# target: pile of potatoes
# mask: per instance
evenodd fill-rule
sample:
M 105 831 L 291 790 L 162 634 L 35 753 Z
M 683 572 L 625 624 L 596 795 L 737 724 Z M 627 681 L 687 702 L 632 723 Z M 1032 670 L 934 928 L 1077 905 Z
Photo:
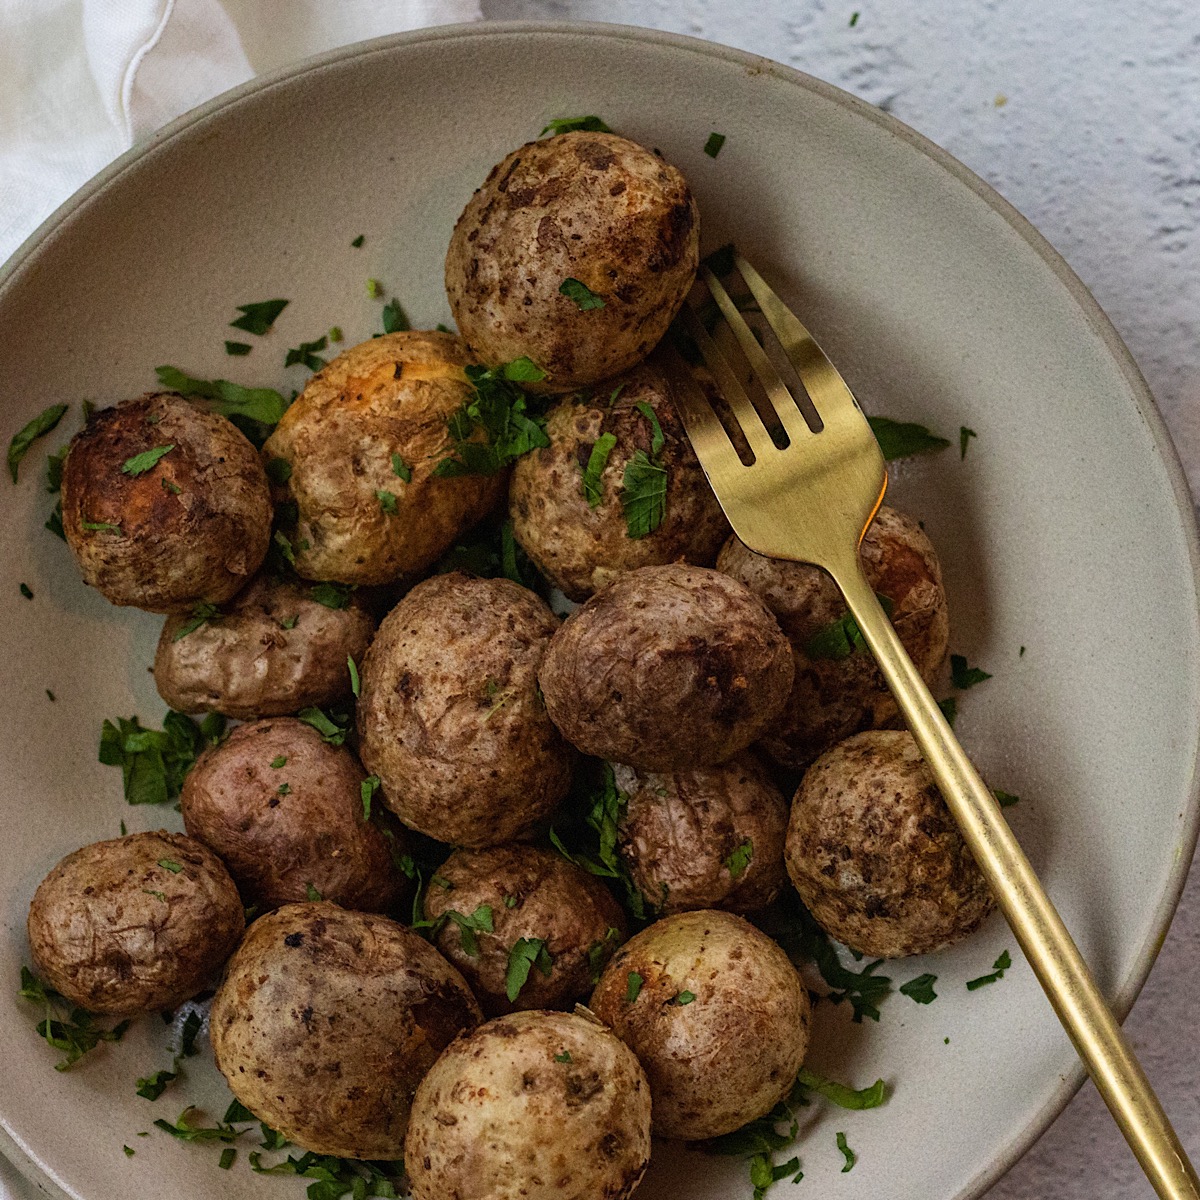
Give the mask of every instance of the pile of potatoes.
M 215 1060 L 241 1104 L 299 1146 L 339 1157 L 404 1160 L 420 1200 L 628 1196 L 645 1171 L 652 1137 L 713 1139 L 767 1113 L 790 1089 L 808 1049 L 811 999 L 789 957 L 750 921 L 791 885 L 834 938 L 873 956 L 926 953 L 972 932 L 992 901 L 908 733 L 884 728 L 896 711 L 869 656 L 821 657 L 812 639 L 846 612 L 835 586 L 816 568 L 756 556 L 731 534 L 673 409 L 671 376 L 651 353 L 694 284 L 700 217 L 685 178 L 657 154 L 613 134 L 582 130 L 531 142 L 497 165 L 462 211 L 446 259 L 446 289 L 461 333 L 393 332 L 347 350 L 312 377 L 258 452 L 231 421 L 180 395 L 161 391 L 100 411 L 72 442 L 63 472 L 63 529 L 84 580 L 113 602 L 167 615 L 153 667 L 159 693 L 173 708 L 245 721 L 198 759 L 181 792 L 184 834 L 137 833 L 68 854 L 36 890 L 27 925 L 36 968 L 76 1006 L 122 1016 L 171 1008 L 220 977 L 210 1016 Z M 947 654 L 947 610 L 936 554 L 917 522 L 885 507 L 862 544 L 864 569 L 923 675 L 932 681 Z M 523 357 L 538 365 L 547 443 L 488 475 L 443 468 L 453 443 L 487 438 L 483 425 L 462 431 L 479 372 Z M 474 524 L 506 506 L 516 541 L 547 582 L 579 607 L 561 621 L 541 594 L 508 579 L 429 571 Z M 550 848 L 551 824 L 580 818 L 579 784 L 601 764 L 608 764 L 614 820 L 597 859 Z M 662 521 L 634 537 L 622 502 L 623 473 L 640 453 L 665 473 Z M 354 705 L 349 739 L 296 716 L 328 705 Z M 635 916 L 606 876 L 625 875 L 646 906 Z M 584 474 L 602 437 L 608 456 L 585 491 Z

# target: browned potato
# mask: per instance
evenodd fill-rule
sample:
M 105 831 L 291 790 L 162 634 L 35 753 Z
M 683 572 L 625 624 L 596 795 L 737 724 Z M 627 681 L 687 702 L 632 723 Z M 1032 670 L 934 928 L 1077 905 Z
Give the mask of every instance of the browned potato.
M 441 841 L 472 847 L 493 845 L 522 835 L 551 812 L 569 789 L 574 755 L 549 719 L 537 685 L 537 672 L 558 621 L 536 594 L 506 579 L 482 579 L 455 572 L 429 579 L 414 587 L 383 621 L 364 661 L 357 716 L 363 762 L 381 781 L 384 800 L 405 824 Z
M 456 225 L 446 259 L 445 287 L 459 330 L 475 354 L 493 366 L 527 355 L 547 374 L 529 390 L 558 394 L 583 388 L 621 372 L 643 359 L 661 338 L 692 285 L 698 262 L 699 215 L 685 178 L 657 154 L 612 133 L 571 132 L 521 146 L 495 167 L 467 204 Z
M 405 1159 L 415 1200 L 626 1200 L 639 1183 L 650 1156 L 650 1094 L 644 1073 L 633 1054 L 608 1030 L 586 1016 L 552 1012 L 522 1012 L 496 1019 L 456 1040 L 427 1073 L 414 1099 Z
M 688 770 L 726 760 L 761 736 L 783 707 L 792 684 L 793 665 L 789 645 L 769 611 L 748 589 L 716 571 L 673 563 L 625 572 L 570 616 L 554 636 L 538 677 L 551 718 L 569 741 L 588 754 L 654 771 Z
M 597 387 L 565 399 L 549 412 L 546 429 L 551 445 L 524 455 L 515 464 L 509 494 L 509 509 L 516 538 L 545 577 L 572 600 L 582 601 L 627 569 L 679 561 L 710 567 L 730 529 L 696 458 L 671 401 L 670 385 L 661 370 L 651 361 Z M 664 472 L 665 494 L 658 526 L 646 534 L 648 506 L 633 506 L 626 512 L 625 472 L 637 456 L 640 463 L 648 457 Z M 589 462 L 595 457 L 597 466 L 589 473 Z
M 600 881 L 555 852 L 527 845 L 504 845 L 481 850 L 457 850 L 443 863 L 425 896 L 426 918 L 443 922 L 435 940 L 438 948 L 464 975 L 487 1013 L 500 1013 L 521 1009 L 564 1007 L 588 993 L 627 930 L 623 911 Z M 532 965 L 523 984 L 507 985 L 510 967 L 526 950 Z
M 375 630 L 375 619 L 360 599 L 333 585 L 312 585 L 262 572 L 219 614 L 196 627 L 194 616 L 168 616 L 160 636 L 154 662 L 154 677 L 159 694 L 172 709 L 185 712 L 215 711 L 239 719 L 290 714 L 309 706 L 324 706 L 351 696 L 351 678 L 346 659 L 360 662 Z
M 394 1159 L 401 1157 L 414 1091 L 443 1049 L 462 1031 L 475 1027 L 482 1015 L 462 976 L 419 935 L 380 915 L 347 911 L 325 902 L 289 905 L 254 922 L 230 962 L 211 1008 L 210 1034 L 216 1062 L 238 1100 L 263 1122 L 306 1150 L 345 1158 Z
M 239 726 L 221 743 L 204 752 L 185 779 L 180 803 L 187 832 L 210 848 L 225 862 L 246 902 L 267 909 L 307 899 L 312 889 L 325 899 L 351 909 L 383 912 L 398 900 L 405 887 L 392 859 L 404 849 L 395 832 L 391 844 L 382 829 L 365 817 L 362 793 L 366 776 L 354 754 L 344 747 L 327 744 L 315 728 L 295 718 L 274 718 Z
M 864 954 L 886 958 L 933 952 L 974 932 L 993 908 L 993 897 L 946 806 L 910 732 L 881 730 L 862 732 L 834 746 L 809 767 L 793 802 L 786 844 L 786 866 L 793 883 L 815 919 L 837 940 Z
M 62 518 L 65 537 L 85 581 L 113 603 L 164 613 L 190 612 L 199 601 L 218 605 L 236 594 L 259 568 L 270 544 L 272 513 L 268 481 L 253 445 L 230 421 L 172 392 L 152 393 L 96 412 L 85 428 L 73 438 L 62 473 Z
M 807 1049 L 812 1004 L 798 974 L 782 948 L 742 918 L 722 911 L 697 911 L 664 918 L 633 937 L 613 957 L 591 999 L 591 1009 L 634 1051 L 646 1072 L 652 1096 L 653 1132 L 658 1136 L 700 1140 L 725 1134 L 769 1112 L 791 1089 Z
M 732 536 L 719 556 L 716 568 L 745 584 L 768 605 L 790 640 L 795 658 L 795 681 L 785 710 L 763 737 L 761 745 L 780 765 L 800 770 L 835 742 L 862 729 L 879 726 L 897 716 L 897 707 L 870 653 L 863 648 L 849 653 L 826 633 L 847 614 L 842 596 L 828 575 L 813 566 L 758 556 Z M 933 682 L 945 661 L 949 637 L 948 611 L 939 562 L 934 547 L 914 519 L 884 505 L 863 540 L 861 556 L 867 578 L 874 590 L 892 603 L 891 620 L 901 640 L 926 682 Z
M 657 911 L 667 914 L 693 909 L 718 908 L 747 913 L 769 905 L 787 881 L 782 857 L 788 818 L 788 803 L 756 756 L 746 750 L 723 764 L 667 774 L 640 771 L 624 765 L 614 765 L 615 785 L 628 798 L 619 826 L 619 851 L 636 886 Z
M 263 447 L 265 461 L 286 464 L 273 466 L 278 502 L 296 504 L 297 519 L 284 525 L 300 576 L 358 584 L 382 584 L 425 571 L 453 544 L 458 535 L 485 515 L 504 495 L 505 474 L 435 477 L 436 464 L 453 453 L 446 423 L 474 393 L 463 369 L 472 361 L 462 341 L 449 333 L 406 331 L 375 338 L 345 351 L 312 377 Z
M 235 948 L 244 928 L 244 911 L 237 890 L 222 862 L 204 845 L 183 835 L 162 831 L 135 834 L 90 844 L 66 856 L 39 885 L 29 909 L 27 929 L 34 964 L 45 981 L 74 1005 L 93 1013 L 124 1016 L 172 1009 L 202 990 Z

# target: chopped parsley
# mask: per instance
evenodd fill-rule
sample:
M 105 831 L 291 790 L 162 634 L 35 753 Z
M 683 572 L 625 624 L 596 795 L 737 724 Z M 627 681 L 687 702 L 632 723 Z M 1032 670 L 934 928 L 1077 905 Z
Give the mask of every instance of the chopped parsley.
M 491 905 L 481 904 L 469 917 L 454 909 L 446 910 L 442 917 L 458 926 L 460 937 L 460 944 L 464 953 L 471 957 L 479 957 L 479 944 L 476 936 L 477 932 L 494 933 Z M 510 972 L 512 964 L 510 956 Z
M 178 642 L 211 620 L 222 615 L 218 607 L 205 601 L 199 601 L 193 607 L 193 614 L 185 623 L 181 625 L 172 638 L 172 642 Z
M 366 282 L 366 288 L 368 296 L 373 299 L 379 298 L 383 293 L 383 287 L 379 280 L 372 278 L 368 278 Z
M 620 931 L 614 927 L 608 927 L 604 939 L 594 942 L 587 951 L 587 957 L 590 979 L 593 984 L 597 983 L 604 968 L 620 940 Z
M 19 585 L 19 590 L 21 595 L 28 600 L 32 600 L 35 597 L 32 591 L 26 583 L 22 582 Z
M 360 691 L 361 683 L 358 669 L 352 657 L 353 656 L 347 655 L 347 665 L 350 676 L 352 693 L 355 697 L 359 697 Z
M 365 235 L 359 233 L 351 242 L 352 247 L 357 248 L 361 248 L 365 240 Z
M 19 465 L 35 441 L 55 428 L 69 407 L 66 403 L 50 406 L 30 421 L 14 435 L 9 444 L 7 454 L 8 466 L 13 483 L 17 483 Z
M 410 483 L 412 479 L 412 469 L 398 452 L 391 455 L 391 463 L 393 474 L 405 483 Z
M 227 1146 L 222 1152 L 218 1162 L 219 1168 L 223 1170 L 230 1169 L 236 1157 L 236 1149 L 231 1146 Z
M 993 789 L 993 794 L 1002 809 L 1016 805 L 1020 802 L 1020 797 L 1014 794 L 998 789 Z
M 961 690 L 966 690 L 992 677 L 990 674 L 976 667 L 970 667 L 966 658 L 960 655 L 952 654 L 950 658 L 951 666 L 951 680 L 954 687 Z
M 221 1122 L 214 1126 L 206 1127 L 197 1123 L 201 1116 L 199 1110 L 193 1106 L 189 1106 L 180 1115 L 175 1124 L 159 1118 L 153 1122 L 155 1127 L 181 1140 L 191 1142 L 222 1142 L 229 1143 L 238 1139 L 246 1131 L 236 1129 L 229 1123 Z
M 61 490 L 61 485 L 63 468 L 69 449 L 69 444 L 62 447 L 56 452 L 48 454 L 46 467 L 47 491 L 52 494 L 57 493 Z
M 308 1200 L 337 1200 L 348 1195 L 353 1200 L 366 1200 L 371 1197 L 386 1197 L 393 1200 L 404 1193 L 397 1189 L 404 1177 L 404 1162 L 350 1160 L 309 1152 L 288 1158 L 271 1166 L 263 1166 L 259 1151 L 251 1151 L 248 1156 L 251 1169 L 258 1174 L 296 1176 L 315 1181 L 307 1187 Z
M 559 293 L 572 300 L 580 311 L 584 312 L 599 309 L 605 307 L 605 302 L 602 297 L 591 290 L 581 281 L 572 277 L 567 277 L 559 286 Z
M 321 893 L 310 881 L 305 884 L 306 899 L 310 902 L 318 902 L 324 900 Z
M 286 765 L 288 759 L 286 755 L 278 755 L 271 761 L 269 765 L 271 769 L 279 769 Z
M 611 129 L 600 117 L 593 115 L 552 119 L 540 132 L 539 137 L 543 137 L 548 133 L 555 135 L 577 131 L 612 133 Z
M 343 745 L 351 723 L 349 714 L 338 712 L 327 713 L 318 707 L 310 706 L 300 711 L 297 715 L 299 719 L 317 729 L 326 743 L 333 745 Z
M 130 1020 L 124 1020 L 110 1029 L 97 1026 L 93 1015 L 79 1008 L 66 1009 L 66 1001 L 55 991 L 44 983 L 26 967 L 21 967 L 19 996 L 43 1007 L 44 1017 L 35 1027 L 37 1032 L 50 1046 L 65 1056 L 55 1064 L 55 1070 L 64 1071 L 102 1042 L 119 1042 L 130 1025 Z
M 397 515 L 398 511 L 397 498 L 393 492 L 382 489 L 378 489 L 376 494 L 380 507 L 385 514 L 390 516 Z
M 133 1157 L 136 1152 L 132 1148 L 127 1145 L 123 1145 L 122 1147 L 124 1154 L 128 1157 Z
M 120 532 L 120 524 L 108 522 L 91 522 L 86 520 L 81 522 L 81 528 L 86 531 L 99 531 Z
M 948 697 L 938 702 L 938 706 L 950 727 L 954 728 L 958 712 L 958 706 L 956 697 Z
M 382 317 L 383 333 L 390 334 L 397 332 L 409 331 L 412 327 L 408 317 L 398 299 L 393 298 L 382 308 Z
M 805 645 L 804 651 L 809 660 L 838 660 L 867 649 L 865 640 L 852 614 L 847 610 L 837 619 L 811 636 Z M 886 615 L 890 618 L 894 611 L 894 605 L 890 598 L 880 593 L 875 594 Z
M 309 588 L 308 595 L 309 599 L 331 609 L 339 610 L 347 608 L 356 585 L 344 585 L 326 581 L 314 585 Z
M 667 1003 L 673 1006 L 685 1006 L 690 1004 L 695 1001 L 696 997 L 694 993 L 688 990 L 682 990 L 670 999 Z
M 136 716 L 103 722 L 99 750 L 99 761 L 106 765 L 122 767 L 124 799 L 131 804 L 160 804 L 176 798 L 180 792 L 184 778 L 211 737 L 206 729 L 209 717 L 201 727 L 184 714 L 170 710 L 164 720 L 162 731 L 143 728 Z M 218 739 L 221 733 L 213 727 Z
M 297 347 L 288 349 L 285 359 L 284 367 L 298 364 L 302 365 L 311 371 L 318 371 L 326 365 L 326 361 L 318 356 L 317 352 L 325 349 L 327 345 L 327 336 L 323 335 L 316 340 L 302 343 Z
M 160 482 L 164 490 L 174 495 L 179 495 L 182 490 L 179 486 L 165 476 L 161 476 Z
M 574 1061 L 569 1051 L 564 1051 L 554 1056 L 554 1062 L 570 1064 Z
M 967 982 L 966 987 L 968 991 L 973 991 L 1002 979 L 1006 970 L 1012 966 L 1010 953 L 1005 949 L 993 963 L 993 971 L 986 975 L 978 977 Z
M 204 380 L 188 376 L 174 366 L 164 365 L 156 368 L 156 375 L 160 384 L 185 396 L 195 396 L 212 401 L 211 410 L 229 418 L 270 426 L 277 424 L 289 404 L 278 391 L 266 388 L 246 388 L 222 379 Z
M 226 355 L 239 357 L 248 355 L 252 349 L 251 345 L 246 343 L 226 340 L 224 344 Z
M 753 857 L 753 840 L 747 839 L 742 843 L 723 861 L 732 878 L 737 879 L 744 873 Z
M 644 983 L 644 977 L 640 974 L 636 972 L 629 972 L 627 978 L 627 986 L 625 998 L 627 1003 L 632 1003 L 636 1001 L 640 993 Z
M 520 938 L 510 950 L 506 973 L 506 994 L 510 1003 L 514 1003 L 528 980 L 531 969 L 535 966 L 544 976 L 549 977 L 552 971 L 553 960 L 547 949 L 545 940 L 536 938 Z
M 715 132 L 711 132 L 703 148 L 705 154 L 714 159 L 717 158 L 726 140 L 726 135 Z
M 371 817 L 372 801 L 374 795 L 381 785 L 381 779 L 376 775 L 370 775 L 365 778 L 360 785 L 360 796 L 362 803 L 364 820 L 369 821 Z
M 889 461 L 940 450 L 950 445 L 948 440 L 932 433 L 925 427 L 917 423 L 901 422 L 884 417 L 869 417 L 868 420 L 885 459 Z
M 124 462 L 121 469 L 123 473 L 132 476 L 137 476 L 148 471 L 166 455 L 175 448 L 174 443 L 155 447 L 131 457 Z
M 278 786 L 276 793 L 280 796 L 286 796 L 290 794 L 292 790 L 289 783 L 285 781 Z
M 503 897 L 503 901 L 506 908 L 512 908 L 516 906 L 518 902 L 518 897 L 511 895 L 507 895 Z
M 899 989 L 900 993 L 908 997 L 918 1004 L 928 1004 L 933 1002 L 937 995 L 933 988 L 937 975 L 925 973 L 901 985 Z
M 330 343 L 341 343 L 343 340 L 343 330 L 338 326 L 331 326 L 328 332 L 328 338 Z
M 959 438 L 960 448 L 960 460 L 965 459 L 965 457 L 970 439 L 978 437 L 975 431 L 965 426 L 961 426 Z
M 168 902 L 165 893 L 157 890 L 143 888 L 142 890 L 144 894 L 148 894 L 159 900 L 161 902 L 166 903 Z
M 291 463 L 283 457 L 274 456 L 268 459 L 265 469 L 269 480 L 274 484 L 282 486 L 291 478 L 293 471 Z
M 854 11 L 851 15 L 849 22 L 849 27 L 855 27 L 859 19 L 860 15 L 860 11 Z
M 281 298 L 267 301 L 235 306 L 242 315 L 230 323 L 230 326 L 261 337 L 268 332 L 289 302 Z
M 60 499 L 44 524 L 44 528 L 50 531 L 65 541 L 65 534 L 62 522 L 62 504 Z
M 583 494 L 589 506 L 593 508 L 598 506 L 602 498 L 601 477 L 607 463 L 609 456 L 617 441 L 615 434 L 610 432 L 601 434 L 593 445 L 583 472 L 582 487 Z
M 157 865 L 173 874 L 178 874 L 182 872 L 184 868 L 181 864 L 174 860 L 167 859 L 157 860 Z
M 168 1070 L 164 1069 L 144 1078 L 139 1078 L 136 1082 L 136 1094 L 151 1101 L 155 1100 L 161 1096 L 169 1084 L 178 1078 L 178 1070 Z
M 823 1078 L 807 1067 L 802 1067 L 797 1076 L 795 1094 L 798 1099 L 802 1094 L 801 1089 L 810 1090 L 822 1096 L 843 1109 L 859 1111 L 877 1108 L 887 1100 L 886 1085 L 882 1079 L 877 1079 L 869 1088 L 857 1089 Z
M 793 1101 L 790 1097 L 775 1106 L 769 1113 L 736 1130 L 708 1141 L 704 1146 L 710 1153 L 747 1159 L 752 1184 L 754 1200 L 761 1200 L 772 1184 L 790 1175 L 798 1182 L 802 1175 L 798 1158 L 794 1157 L 777 1167 L 773 1160 L 774 1153 L 790 1146 L 798 1135 L 799 1125 L 794 1113 Z M 781 1132 L 779 1126 L 787 1122 L 787 1132 Z
M 647 536 L 660 526 L 665 514 L 667 486 L 667 470 L 639 448 L 626 465 L 620 498 L 626 517 L 628 537 L 638 539 Z
M 855 1153 L 849 1146 L 844 1132 L 839 1131 L 836 1135 L 836 1143 L 845 1160 L 845 1165 L 841 1168 L 842 1173 L 847 1173 L 853 1168 L 857 1160 Z

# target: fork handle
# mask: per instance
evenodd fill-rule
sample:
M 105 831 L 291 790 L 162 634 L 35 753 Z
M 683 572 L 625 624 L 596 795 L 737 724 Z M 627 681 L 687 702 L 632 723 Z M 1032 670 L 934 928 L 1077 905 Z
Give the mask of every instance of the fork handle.
M 1200 1200 L 1200 1182 L 1151 1086 L 1083 958 L 1000 811 L 999 805 L 967 756 L 900 641 L 862 571 L 857 555 L 838 569 L 828 566 L 883 674 L 955 820 L 1037 978 L 1148 1179 L 1163 1200 Z

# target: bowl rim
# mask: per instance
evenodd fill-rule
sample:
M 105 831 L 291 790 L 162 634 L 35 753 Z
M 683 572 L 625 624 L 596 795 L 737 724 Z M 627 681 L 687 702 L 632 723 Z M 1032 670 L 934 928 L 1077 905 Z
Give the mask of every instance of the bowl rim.
M 485 21 L 405 31 L 352 43 L 289 64 L 223 92 L 164 125 L 146 141 L 127 150 L 92 177 L 60 205 L 0 265 L 0 301 L 8 285 L 54 236 L 58 227 L 131 168 L 190 130 L 252 95 L 268 91 L 348 59 L 362 58 L 416 44 L 543 34 L 646 43 L 692 55 L 732 63 L 755 73 L 767 74 L 838 105 L 898 137 L 970 189 L 1016 232 L 1061 282 L 1121 373 L 1167 473 L 1187 547 L 1195 592 L 1200 596 L 1200 541 L 1195 504 L 1177 450 L 1148 385 L 1123 339 L 1092 293 L 1053 246 L 1011 202 L 954 156 L 883 109 L 815 76 L 757 54 L 688 35 L 627 24 L 587 21 Z M 1178 848 L 1169 872 L 1167 886 L 1154 911 L 1150 933 L 1110 1003 L 1122 1022 L 1140 993 L 1164 943 L 1184 888 L 1200 832 L 1200 751 L 1193 764 Z M 984 1168 L 950 1200 L 976 1200 L 1026 1153 L 1060 1114 L 1085 1081 L 1085 1068 L 1077 1060 L 996 1160 Z M 0 1123 L 0 1149 L 39 1187 L 67 1195 Z M 1200 608 L 1194 622 L 1200 637 Z

